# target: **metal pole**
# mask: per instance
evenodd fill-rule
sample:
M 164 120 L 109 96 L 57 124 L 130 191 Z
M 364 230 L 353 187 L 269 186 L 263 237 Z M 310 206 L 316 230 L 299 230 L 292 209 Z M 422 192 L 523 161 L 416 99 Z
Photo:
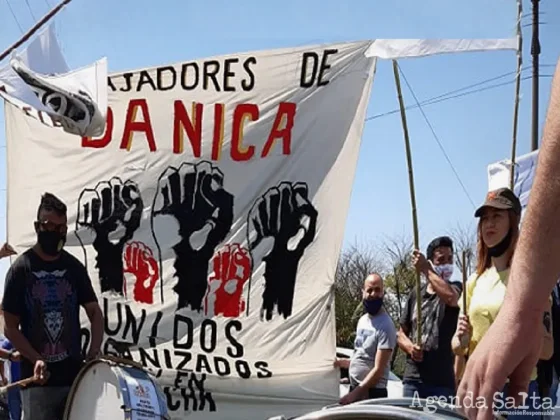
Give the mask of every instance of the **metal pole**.
M 539 106 L 538 102 L 539 98 L 539 57 L 540 53 L 539 30 L 539 0 L 532 0 L 532 30 L 533 28 L 531 50 L 533 68 L 532 71 L 532 125 L 531 146 L 531 150 L 534 151 L 538 149 L 539 131 L 539 125 L 538 116 Z
M 522 30 L 521 26 L 522 12 L 522 0 L 517 0 L 518 9 L 517 24 L 517 37 L 518 41 L 517 58 L 517 65 L 516 82 L 514 103 L 513 132 L 511 156 L 510 185 L 510 189 L 514 191 L 515 172 L 516 150 L 517 144 L 519 104 L 520 100 L 520 88 L 522 65 Z

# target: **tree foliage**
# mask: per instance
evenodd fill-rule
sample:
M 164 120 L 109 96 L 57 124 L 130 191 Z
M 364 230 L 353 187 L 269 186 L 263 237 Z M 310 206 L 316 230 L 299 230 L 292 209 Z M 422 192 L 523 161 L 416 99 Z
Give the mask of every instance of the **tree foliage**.
M 461 273 L 463 272 L 462 261 L 462 254 L 465 253 L 466 267 L 467 278 L 475 270 L 476 260 L 477 233 L 475 228 L 471 225 L 463 225 L 457 224 L 457 226 L 450 231 L 449 236 L 453 239 L 455 247 L 455 262 L 457 267 Z

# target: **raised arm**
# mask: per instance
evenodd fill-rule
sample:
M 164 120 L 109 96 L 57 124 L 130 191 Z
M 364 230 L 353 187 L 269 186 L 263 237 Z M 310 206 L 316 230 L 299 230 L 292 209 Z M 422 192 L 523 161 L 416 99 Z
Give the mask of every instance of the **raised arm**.
M 418 273 L 424 274 L 438 296 L 449 306 L 457 307 L 460 294 L 453 286 L 439 276 L 433 269 L 423 254 L 416 249 L 413 253 L 413 264 Z

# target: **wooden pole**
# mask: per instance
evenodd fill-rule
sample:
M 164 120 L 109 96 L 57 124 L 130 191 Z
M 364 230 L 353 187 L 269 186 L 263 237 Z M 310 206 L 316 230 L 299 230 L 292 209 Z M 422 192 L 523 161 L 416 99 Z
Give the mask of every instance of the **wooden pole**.
M 62 0 L 59 4 L 52 9 L 45 15 L 28 31 L 17 41 L 14 43 L 0 55 L 0 62 L 4 59 L 14 50 L 24 43 L 46 23 L 56 15 L 65 5 L 69 4 L 73 0 Z
M 398 303 L 398 311 L 399 321 L 400 319 L 402 314 L 401 299 L 400 288 L 399 281 L 399 277 L 397 272 L 397 268 L 395 265 L 393 268 L 396 292 Z
M 13 388 L 20 387 L 25 387 L 30 384 L 36 382 L 37 382 L 37 378 L 34 376 L 28 378 L 17 381 L 4 386 L 0 387 L 0 395 L 7 393 L 7 391 Z
M 516 81 L 514 105 L 513 128 L 513 133 L 511 155 L 510 185 L 510 188 L 513 192 L 515 181 L 515 173 L 516 151 L 518 127 L 518 120 L 520 96 L 520 89 L 522 62 L 522 31 L 521 27 L 522 9 L 522 0 L 517 0 L 518 9 L 517 32 L 518 43 L 517 54 L 517 66 Z
M 466 256 L 466 252 L 467 251 L 463 250 L 462 255 L 462 276 L 463 290 L 462 294 L 463 308 L 463 314 L 466 314 L 467 312 L 466 287 L 467 289 L 467 268 L 466 263 L 467 259 Z
M 462 295 L 463 311 L 463 315 L 468 315 L 467 300 L 467 268 L 466 263 L 467 259 L 465 250 L 463 250 L 462 255 L 462 264 L 463 268 L 462 273 L 462 280 L 463 288 Z M 463 349 L 468 349 L 470 341 L 470 335 L 465 335 L 467 336 L 463 336 L 460 344 Z M 467 351 L 464 356 L 468 358 L 468 350 Z
M 411 152 L 407 122 L 404 101 L 402 96 L 402 92 L 398 65 L 396 60 L 393 60 L 393 68 L 397 92 L 403 129 L 406 152 L 411 202 L 413 223 L 414 243 L 415 249 L 419 249 L 419 238 L 415 193 Z M 416 340 L 416 344 L 420 346 L 422 343 L 422 335 L 421 331 L 422 321 L 422 314 L 421 312 L 422 302 L 420 278 L 420 274 L 417 272 L 416 279 L 416 304 L 417 317 Z

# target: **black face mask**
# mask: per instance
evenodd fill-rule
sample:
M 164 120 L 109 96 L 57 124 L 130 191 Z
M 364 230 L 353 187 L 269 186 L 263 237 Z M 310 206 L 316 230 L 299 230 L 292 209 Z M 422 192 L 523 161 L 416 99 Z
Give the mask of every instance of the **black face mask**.
M 363 304 L 365 309 L 367 313 L 373 316 L 377 314 L 381 308 L 383 304 L 383 297 L 380 298 L 366 299 L 363 300 Z
M 495 246 L 488 249 L 489 256 L 495 258 L 499 257 L 505 253 L 508 249 L 511 243 L 513 234 L 512 233 L 512 229 L 509 229 L 509 230 L 506 236 L 497 244 Z
M 59 232 L 53 231 L 39 231 L 37 234 L 37 239 L 42 251 L 46 254 L 50 256 L 57 256 L 61 252 L 66 240 L 66 235 Z

